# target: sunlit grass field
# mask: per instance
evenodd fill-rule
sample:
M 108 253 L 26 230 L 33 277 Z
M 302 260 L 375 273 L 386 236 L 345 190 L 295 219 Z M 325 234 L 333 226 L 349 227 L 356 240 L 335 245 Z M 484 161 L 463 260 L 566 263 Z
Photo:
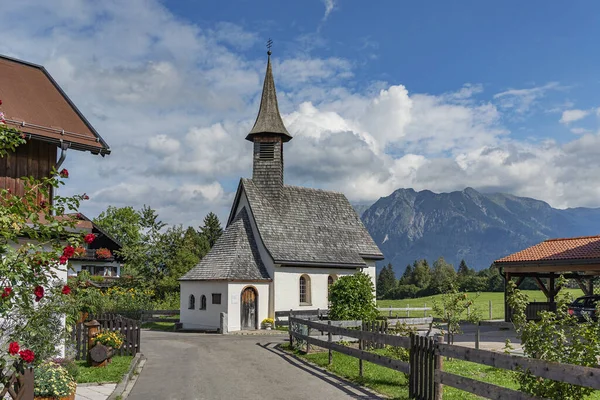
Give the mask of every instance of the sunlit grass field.
M 485 320 L 490 319 L 489 310 L 491 301 L 492 315 L 491 319 L 504 319 L 504 292 L 480 292 L 479 294 L 475 293 L 468 293 L 468 296 L 474 298 L 474 310 L 480 313 L 481 318 Z M 392 307 L 393 308 L 418 307 L 427 307 L 432 308 L 434 301 L 441 302 L 441 295 L 435 295 L 418 298 L 398 300 L 378 300 L 376 305 L 380 308 Z M 431 315 L 435 317 L 440 317 L 432 310 L 424 312 L 422 311 L 410 311 L 407 316 L 407 312 L 392 311 L 392 316 L 397 314 L 401 317 L 421 317 Z M 530 301 L 546 302 L 546 298 L 541 291 L 533 290 L 523 290 L 529 297 Z M 583 292 L 579 289 L 562 289 L 562 291 L 567 291 L 575 298 L 583 296 Z M 381 314 L 389 317 L 389 311 L 382 311 Z

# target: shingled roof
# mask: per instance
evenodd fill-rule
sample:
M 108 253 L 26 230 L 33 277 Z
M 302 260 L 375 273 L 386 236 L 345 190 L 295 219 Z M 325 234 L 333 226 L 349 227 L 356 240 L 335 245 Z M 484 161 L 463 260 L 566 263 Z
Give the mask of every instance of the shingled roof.
M 245 192 L 261 238 L 275 263 L 285 265 L 315 265 L 349 267 L 366 266 L 363 258 L 374 259 L 383 259 L 382 253 L 374 242 L 346 197 L 342 193 L 287 185 L 283 187 L 281 206 L 276 208 L 265 198 L 251 179 L 242 179 L 234 207 L 233 211 L 239 198 L 242 187 Z
M 186 281 L 223 280 L 231 281 L 242 280 L 248 281 L 257 280 L 271 280 L 259 254 L 255 239 L 253 235 L 248 214 L 244 207 L 228 226 L 207 255 L 193 268 L 179 280 Z
M 528 263 L 544 263 L 571 260 L 587 260 L 600 259 L 600 236 L 588 236 L 582 237 L 551 239 L 545 241 L 495 261 L 495 263 L 503 265 L 511 263 L 521 264 Z

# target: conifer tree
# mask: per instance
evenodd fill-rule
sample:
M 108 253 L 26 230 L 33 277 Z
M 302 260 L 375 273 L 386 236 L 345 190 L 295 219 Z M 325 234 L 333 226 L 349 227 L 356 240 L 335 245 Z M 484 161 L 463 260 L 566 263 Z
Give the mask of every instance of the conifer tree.
M 204 225 L 200 229 L 201 233 L 208 241 L 210 247 L 211 249 L 222 234 L 223 230 L 220 222 L 216 214 L 210 211 L 204 219 Z
M 377 298 L 385 298 L 396 286 L 396 280 L 394 271 L 391 263 L 390 263 L 382 269 L 379 275 L 377 282 Z

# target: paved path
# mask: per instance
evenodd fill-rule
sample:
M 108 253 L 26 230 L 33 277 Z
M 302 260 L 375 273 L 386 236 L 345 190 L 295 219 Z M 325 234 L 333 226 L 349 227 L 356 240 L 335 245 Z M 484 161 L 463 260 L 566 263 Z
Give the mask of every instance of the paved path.
M 108 398 L 110 394 L 115 390 L 116 384 L 103 384 L 101 385 L 85 385 L 87 386 L 78 385 L 76 392 L 75 400 L 104 400 Z
M 163 399 L 178 400 L 258 399 L 263 398 L 292 400 L 319 399 L 375 399 L 379 398 L 364 389 L 347 383 L 323 370 L 296 359 L 274 348 L 276 344 L 286 340 L 286 336 L 250 336 L 142 331 L 142 352 L 147 357 L 147 361 L 127 400 Z

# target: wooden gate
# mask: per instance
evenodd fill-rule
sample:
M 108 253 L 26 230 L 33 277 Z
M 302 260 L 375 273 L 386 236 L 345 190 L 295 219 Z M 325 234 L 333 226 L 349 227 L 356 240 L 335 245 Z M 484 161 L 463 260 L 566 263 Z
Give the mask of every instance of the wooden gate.
M 25 400 L 34 400 L 34 376 L 33 369 L 26 367 L 22 361 L 13 363 L 13 370 L 4 371 L 0 368 L 0 399 Z
M 257 299 L 257 295 L 256 290 L 252 287 L 248 287 L 243 290 L 241 297 L 241 329 L 257 329 L 258 325 Z

